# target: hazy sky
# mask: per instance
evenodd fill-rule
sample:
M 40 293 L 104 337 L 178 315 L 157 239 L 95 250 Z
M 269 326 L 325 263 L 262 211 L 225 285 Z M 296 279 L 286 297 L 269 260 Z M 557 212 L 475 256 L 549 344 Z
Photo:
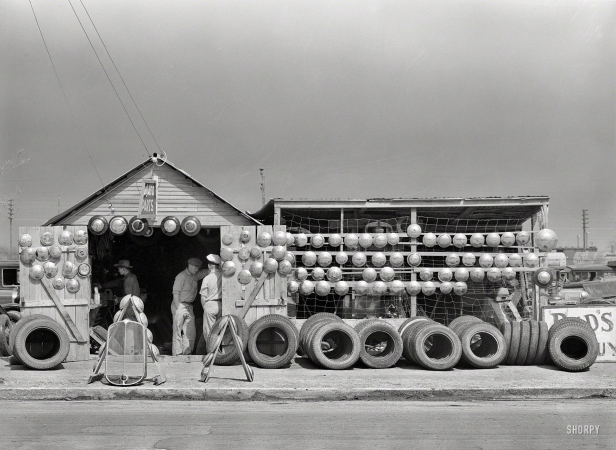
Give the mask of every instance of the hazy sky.
M 68 0 L 30 0 L 76 120 L 64 100 L 28 0 L 0 0 L 0 159 L 14 158 L 20 149 L 31 162 L 1 177 L 0 188 L 5 198 L 17 189 L 15 227 L 38 225 L 59 212 L 75 204 L 101 187 L 96 169 L 105 185 L 159 150 L 105 52 L 103 41 L 159 146 L 175 164 L 239 208 L 254 211 L 261 207 L 259 167 L 266 169 L 266 197 L 301 198 L 440 197 L 550 195 L 550 226 L 559 234 L 559 244 L 574 245 L 581 232 L 582 209 L 589 209 L 589 240 L 603 249 L 616 238 L 616 1 L 384 1 L 70 0 L 128 112 L 123 109 Z M 2 210 L 0 246 L 8 244 L 6 211 Z M 102 38 L 101 43 L 86 13 L 86 9 Z M 131 117 L 146 147 L 127 118 Z

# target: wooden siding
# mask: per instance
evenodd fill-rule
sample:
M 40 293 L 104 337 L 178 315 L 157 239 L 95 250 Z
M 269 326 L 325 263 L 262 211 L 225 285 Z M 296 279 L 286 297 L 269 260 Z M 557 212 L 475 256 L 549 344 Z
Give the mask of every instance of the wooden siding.
M 129 219 L 137 214 L 143 179 L 159 176 L 159 182 L 156 220 L 150 225 L 160 225 L 161 220 L 167 216 L 176 216 L 180 221 L 187 216 L 196 216 L 204 227 L 215 227 L 233 225 L 237 226 L 254 225 L 252 221 L 242 215 L 230 205 L 220 200 L 209 190 L 195 183 L 180 172 L 166 165 L 145 167 L 129 178 L 121 182 L 94 200 L 61 221 L 59 225 L 69 224 L 74 225 L 87 225 L 91 217 L 99 214 L 109 219 L 117 214 Z M 113 206 L 113 211 L 109 205 L 110 201 Z

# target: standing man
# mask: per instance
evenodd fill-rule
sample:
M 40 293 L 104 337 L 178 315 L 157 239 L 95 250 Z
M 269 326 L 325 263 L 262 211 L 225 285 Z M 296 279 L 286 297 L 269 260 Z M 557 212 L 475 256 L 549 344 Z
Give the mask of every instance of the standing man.
M 119 262 L 113 266 L 117 268 L 122 278 L 105 283 L 102 285 L 102 289 L 115 288 L 122 286 L 123 290 L 123 296 L 132 295 L 140 297 L 140 287 L 136 275 L 130 271 L 134 267 L 131 266 L 129 260 L 119 260 Z
M 191 354 L 194 346 L 196 335 L 195 318 L 192 304 L 196 296 L 198 288 L 198 281 L 204 278 L 208 273 L 208 269 L 200 269 L 203 263 L 200 259 L 193 257 L 188 260 L 187 268 L 177 275 L 173 287 L 173 301 L 171 307 L 173 318 L 172 355 Z
M 204 310 L 203 323 L 203 336 L 206 341 L 216 320 L 221 317 L 222 307 L 222 273 L 220 269 L 221 259 L 218 255 L 211 254 L 206 257 L 208 264 L 209 274 L 203 280 L 200 292 L 202 305 Z

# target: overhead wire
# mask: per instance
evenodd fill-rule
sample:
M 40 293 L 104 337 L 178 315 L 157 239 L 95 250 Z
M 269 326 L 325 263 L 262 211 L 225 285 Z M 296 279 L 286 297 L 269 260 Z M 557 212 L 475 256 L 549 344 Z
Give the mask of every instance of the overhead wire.
M 144 148 L 149 157 L 151 156 L 144 141 L 141 136 L 127 110 L 109 75 L 102 62 L 89 36 L 84 27 L 82 22 L 74 8 L 71 0 L 67 0 L 84 33 L 90 45 L 93 50 L 96 57 L 118 99 L 128 118 Z
M 107 200 L 110 206 L 113 206 L 107 195 L 105 186 L 87 145 L 81 129 L 77 125 L 77 120 L 68 100 L 54 62 L 45 39 L 31 0 L 28 0 L 31 7 L 31 9 L 45 48 L 51 63 L 53 70 L 70 113 L 73 120 L 73 125 L 77 131 L 88 156 L 92 164 L 103 189 L 103 194 Z
M 106 45 L 99 32 L 82 0 L 79 0 L 90 21 L 110 60 L 122 82 L 126 90 L 145 125 L 150 135 L 154 141 L 159 151 L 162 152 L 162 150 L 150 128 L 141 111 L 131 93 L 125 81 L 115 63 Z

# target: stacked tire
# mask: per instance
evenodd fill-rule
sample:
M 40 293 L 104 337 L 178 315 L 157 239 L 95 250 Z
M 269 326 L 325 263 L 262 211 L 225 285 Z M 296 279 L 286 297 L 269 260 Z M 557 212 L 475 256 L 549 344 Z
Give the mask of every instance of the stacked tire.
M 449 370 L 456 366 L 460 360 L 462 353 L 461 342 L 457 335 L 450 329 L 424 316 L 416 316 L 408 319 L 400 325 L 399 330 L 403 344 L 403 354 L 406 360 L 413 362 L 427 369 L 434 370 Z
M 487 369 L 495 367 L 503 363 L 507 356 L 507 345 L 504 337 L 500 330 L 493 325 L 485 322 L 478 318 L 473 316 L 460 316 L 452 321 L 449 325 L 450 330 L 452 331 L 459 337 L 462 349 L 462 355 L 461 360 L 471 367 Z
M 306 320 L 299 332 L 301 352 L 307 356 L 316 364 L 324 368 L 338 370 L 348 369 L 358 361 L 360 356 L 360 338 L 358 332 L 352 327 L 333 314 L 329 313 L 318 313 Z
M 278 314 L 269 314 L 258 319 L 250 325 L 248 335 L 248 352 L 253 362 L 262 368 L 275 369 L 287 366 L 292 360 L 297 352 L 299 339 L 299 333 L 296 327 L 288 317 Z
M 33 369 L 40 370 L 52 369 L 62 363 L 68 355 L 70 347 L 68 332 L 57 322 L 46 315 L 35 314 L 23 318 L 13 326 L 9 334 L 8 342 L 10 351 L 17 362 Z
M 549 330 L 548 345 L 549 354 L 554 364 L 565 371 L 576 372 L 586 370 L 596 361 L 599 351 L 599 344 L 595 333 L 589 323 L 579 318 L 563 318 L 555 323 Z
M 506 322 L 501 325 L 500 329 L 505 339 L 507 350 L 507 356 L 503 364 L 509 365 L 543 365 L 549 363 L 548 344 L 549 333 L 547 323 L 542 321 L 525 320 L 520 322 Z
M 368 319 L 358 323 L 355 328 L 359 336 L 360 353 L 359 358 L 367 367 L 379 369 L 388 368 L 396 364 L 403 352 L 403 344 L 401 336 L 395 327 L 385 321 L 377 319 Z

